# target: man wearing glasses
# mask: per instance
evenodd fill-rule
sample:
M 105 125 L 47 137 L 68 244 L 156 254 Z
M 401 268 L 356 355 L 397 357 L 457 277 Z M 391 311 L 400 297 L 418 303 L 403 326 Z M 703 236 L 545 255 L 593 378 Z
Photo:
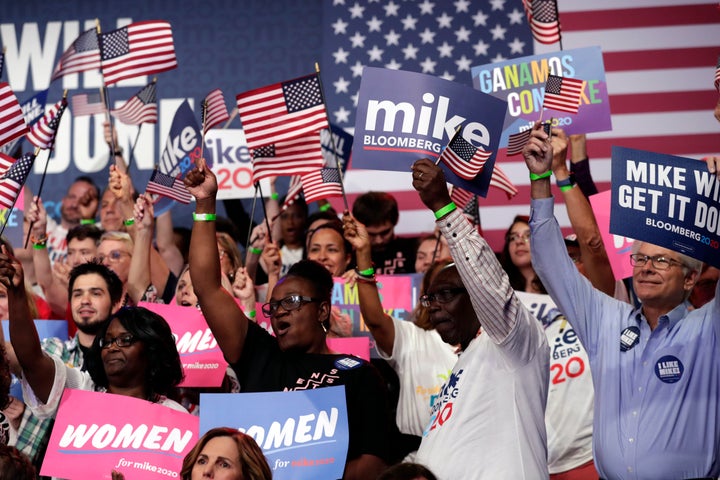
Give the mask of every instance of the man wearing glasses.
M 593 447 L 596 467 L 602 478 L 643 479 L 684 479 L 717 478 L 720 474 L 720 360 L 718 352 L 720 333 L 720 295 L 700 309 L 691 310 L 687 300 L 700 272 L 701 263 L 677 252 L 648 243 L 636 242 L 630 260 L 633 266 L 633 286 L 641 305 L 639 309 L 601 293 L 579 274 L 566 253 L 559 226 L 553 215 L 553 201 L 548 172 L 552 158 L 552 148 L 547 134 L 536 126 L 523 152 L 532 180 L 531 249 L 534 268 L 560 310 L 573 321 L 573 327 L 588 353 L 595 387 L 594 432 Z M 718 166 L 708 161 L 709 171 L 714 174 Z
M 459 347 L 459 358 L 433 404 L 430 421 L 425 429 L 416 460 L 444 479 L 548 479 L 546 436 L 544 417 L 548 386 L 550 352 L 542 326 L 524 306 L 510 286 L 508 278 L 490 247 L 450 199 L 442 170 L 426 158 L 413 164 L 413 184 L 424 204 L 434 212 L 438 227 L 447 240 L 454 263 L 435 274 L 421 303 L 428 311 L 430 322 L 445 342 Z

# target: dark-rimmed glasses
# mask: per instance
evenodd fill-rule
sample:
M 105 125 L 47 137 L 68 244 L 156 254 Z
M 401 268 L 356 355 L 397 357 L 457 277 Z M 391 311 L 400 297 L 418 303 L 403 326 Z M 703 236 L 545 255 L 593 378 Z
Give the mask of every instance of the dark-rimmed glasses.
M 114 338 L 99 338 L 99 346 L 103 349 L 108 348 L 114 343 L 118 347 L 129 347 L 138 340 L 131 334 L 127 333 Z
M 295 295 L 290 295 L 279 300 L 274 300 L 263 304 L 262 309 L 263 314 L 267 317 L 270 317 L 277 312 L 278 309 L 281 305 L 284 310 L 289 311 L 300 309 L 305 304 L 320 301 L 321 299 L 293 294 Z
M 432 303 L 436 301 L 441 304 L 449 303 L 453 298 L 459 294 L 468 291 L 463 287 L 458 287 L 454 288 L 442 289 L 435 292 L 423 295 L 420 298 L 420 302 L 423 307 L 430 307 Z
M 673 265 L 677 265 L 687 267 L 684 263 L 661 255 L 651 256 L 640 254 L 630 254 L 630 261 L 633 266 L 644 267 L 649 260 L 655 269 L 660 270 L 668 270 Z

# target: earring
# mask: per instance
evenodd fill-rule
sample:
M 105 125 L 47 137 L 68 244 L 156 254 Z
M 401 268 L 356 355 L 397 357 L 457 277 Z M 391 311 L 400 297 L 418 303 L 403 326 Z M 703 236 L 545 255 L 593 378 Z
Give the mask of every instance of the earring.
M 324 322 L 321 321 L 320 323 L 321 327 L 323 330 L 326 335 L 328 332 L 328 330 L 324 323 Z

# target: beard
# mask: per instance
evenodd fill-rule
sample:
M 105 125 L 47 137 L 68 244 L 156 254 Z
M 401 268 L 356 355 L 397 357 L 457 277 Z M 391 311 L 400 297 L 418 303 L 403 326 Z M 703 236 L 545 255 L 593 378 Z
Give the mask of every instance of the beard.
M 89 335 L 97 335 L 102 327 L 106 320 L 100 320 L 82 324 L 75 322 L 77 329 L 83 333 Z

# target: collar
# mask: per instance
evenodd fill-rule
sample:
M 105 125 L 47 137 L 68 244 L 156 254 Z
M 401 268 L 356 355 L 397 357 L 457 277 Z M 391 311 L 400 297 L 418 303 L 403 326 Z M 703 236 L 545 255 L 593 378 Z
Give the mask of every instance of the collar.
M 684 301 L 669 312 L 659 317 L 658 322 L 658 328 L 667 325 L 668 330 L 674 329 L 677 324 L 687 315 L 690 310 L 690 302 Z M 642 311 L 642 306 L 634 310 L 633 316 L 639 327 L 641 322 L 647 322 Z

